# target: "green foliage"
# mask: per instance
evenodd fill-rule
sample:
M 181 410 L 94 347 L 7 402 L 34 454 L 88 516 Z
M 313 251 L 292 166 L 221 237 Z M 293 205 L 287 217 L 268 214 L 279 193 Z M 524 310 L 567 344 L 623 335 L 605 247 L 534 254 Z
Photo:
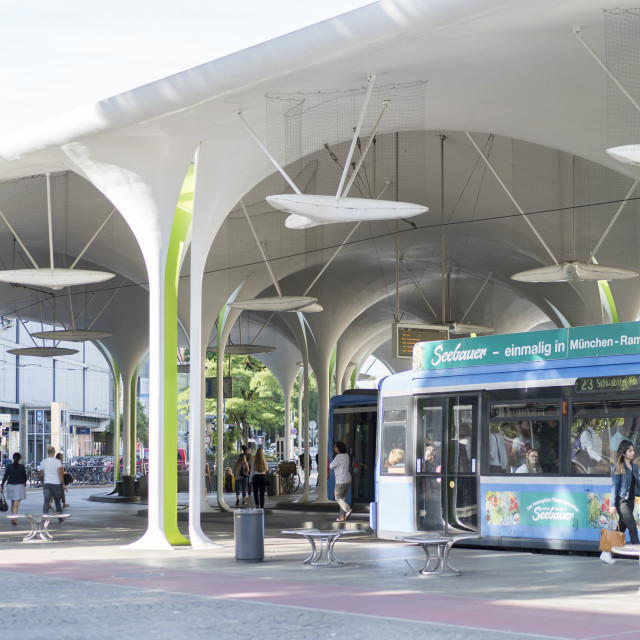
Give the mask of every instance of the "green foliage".
M 140 440 L 144 447 L 148 447 L 149 430 L 148 417 L 141 402 L 138 399 L 136 407 L 136 431 L 137 439 Z M 114 434 L 114 418 L 112 417 L 108 423 L 105 432 L 113 436 Z M 120 435 L 122 438 L 123 432 L 124 418 L 122 414 L 120 416 Z

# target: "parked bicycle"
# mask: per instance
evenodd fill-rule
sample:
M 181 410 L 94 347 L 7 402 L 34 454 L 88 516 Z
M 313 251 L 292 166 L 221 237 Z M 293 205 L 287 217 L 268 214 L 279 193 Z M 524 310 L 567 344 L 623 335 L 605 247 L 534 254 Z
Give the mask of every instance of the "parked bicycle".
M 280 482 L 283 493 L 290 494 L 294 492 L 299 488 L 301 481 L 296 462 L 294 460 L 289 462 L 280 462 L 277 469 L 277 472 L 280 476 Z

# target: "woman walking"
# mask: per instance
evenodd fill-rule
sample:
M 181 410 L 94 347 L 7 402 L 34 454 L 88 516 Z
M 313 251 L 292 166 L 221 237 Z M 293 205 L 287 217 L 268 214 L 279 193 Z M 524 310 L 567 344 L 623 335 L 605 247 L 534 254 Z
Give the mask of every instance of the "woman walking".
M 11 514 L 16 515 L 18 512 L 20 501 L 26 498 L 26 488 L 27 478 L 26 469 L 24 465 L 20 463 L 21 455 L 18 451 L 13 454 L 13 463 L 7 464 L 2 482 L 0 486 L 3 491 L 6 482 L 7 486 L 7 492 L 6 499 L 11 501 Z M 16 526 L 18 521 L 12 517 L 11 523 Z
M 352 512 L 352 509 L 346 501 L 347 494 L 352 481 L 350 470 L 350 458 L 347 453 L 346 446 L 343 442 L 339 441 L 334 444 L 334 451 L 336 455 L 330 464 L 330 469 L 333 469 L 335 474 L 335 488 L 334 492 L 336 501 L 340 507 L 340 514 L 336 521 L 343 521 L 348 519 Z
M 246 460 L 245 454 L 243 453 L 238 456 L 233 468 L 233 474 L 235 481 L 236 502 L 236 506 L 239 506 L 240 492 L 242 495 L 242 504 L 246 505 L 247 486 L 249 474 L 249 467 Z
M 635 450 L 631 441 L 624 439 L 618 447 L 614 468 L 612 474 L 612 485 L 610 495 L 610 502 L 609 513 L 613 515 L 617 512 L 619 519 L 619 527 L 622 532 L 628 529 L 630 538 L 632 544 L 640 544 L 637 527 L 633 512 L 637 490 L 637 486 L 640 482 L 640 469 L 634 464 Z M 609 552 L 603 551 L 599 559 L 610 564 L 616 563 Z
M 249 481 L 253 486 L 254 500 L 256 508 L 264 508 L 265 502 L 266 474 L 268 467 L 262 448 L 260 447 L 257 451 L 255 456 L 252 461 Z

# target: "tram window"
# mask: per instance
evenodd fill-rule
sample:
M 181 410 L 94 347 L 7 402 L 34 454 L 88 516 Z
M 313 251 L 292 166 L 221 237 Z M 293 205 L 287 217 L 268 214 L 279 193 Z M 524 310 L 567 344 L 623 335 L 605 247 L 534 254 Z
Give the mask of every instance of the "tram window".
M 416 442 L 417 449 L 416 456 L 416 473 L 441 473 L 442 437 L 442 400 L 420 399 L 418 405 L 418 432 Z
M 555 474 L 559 473 L 559 403 L 542 403 L 493 404 L 490 408 L 490 417 L 488 435 L 488 472 L 492 474 L 529 474 L 536 473 Z M 529 456 L 531 450 L 536 450 Z
M 382 428 L 382 459 L 381 472 L 385 474 L 397 474 L 404 475 L 406 472 L 406 410 L 392 410 L 384 412 L 384 420 Z
M 585 405 L 582 403 L 572 406 L 571 441 L 571 471 L 572 475 L 588 474 L 593 475 L 609 475 L 611 471 L 611 466 L 615 461 L 617 449 L 623 439 L 630 440 L 635 447 L 637 442 L 639 426 L 638 417 L 632 416 L 607 416 L 584 418 L 576 417 L 576 414 L 584 414 Z M 593 414 L 595 407 L 591 406 L 589 413 Z M 601 405 L 600 410 L 603 414 L 605 408 Z

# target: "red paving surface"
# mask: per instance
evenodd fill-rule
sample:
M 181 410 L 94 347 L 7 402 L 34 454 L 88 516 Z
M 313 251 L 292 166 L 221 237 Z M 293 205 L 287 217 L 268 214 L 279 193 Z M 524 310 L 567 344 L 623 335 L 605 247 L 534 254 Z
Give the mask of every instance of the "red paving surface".
M 640 638 L 640 613 L 628 615 L 592 612 L 509 604 L 485 599 L 421 593 L 410 589 L 398 591 L 320 583 L 220 574 L 210 571 L 191 571 L 117 562 L 106 563 L 65 561 L 39 564 L 12 564 L 0 566 L 1 570 L 65 579 L 195 595 L 214 598 L 241 600 L 286 606 L 451 625 L 487 630 L 527 633 L 569 639 L 600 638 L 610 640 Z

